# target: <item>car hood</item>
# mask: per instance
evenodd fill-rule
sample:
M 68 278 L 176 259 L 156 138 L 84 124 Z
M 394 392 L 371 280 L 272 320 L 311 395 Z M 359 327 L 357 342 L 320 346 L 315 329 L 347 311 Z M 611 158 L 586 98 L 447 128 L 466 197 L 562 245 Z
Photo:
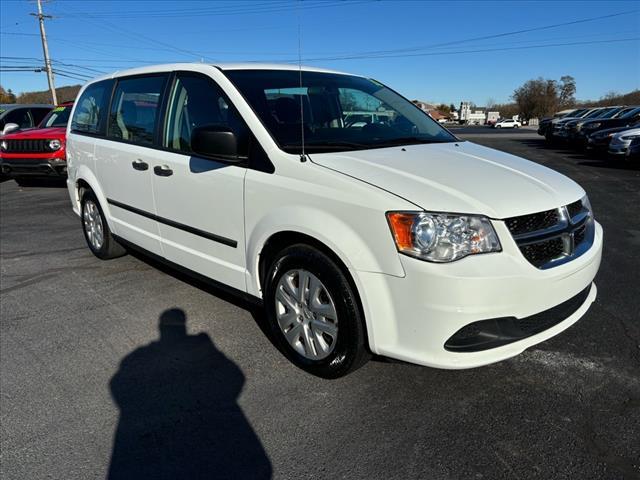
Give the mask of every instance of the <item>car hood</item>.
M 47 128 L 35 128 L 13 132 L 3 136 L 3 139 L 44 139 L 42 138 L 60 139 L 64 138 L 66 133 L 66 127 L 49 127 Z
M 593 137 L 597 137 L 600 138 L 605 137 L 613 133 L 630 130 L 630 127 L 622 126 L 624 127 L 607 128 L 607 129 L 598 130 L 594 133 L 590 135 Z
M 628 129 L 624 131 L 619 132 L 614 135 L 614 138 L 618 138 L 619 139 L 624 136 L 633 135 L 640 135 L 640 128 L 631 128 L 633 129 Z
M 390 192 L 428 211 L 482 214 L 494 218 L 506 218 L 551 209 L 574 202 L 585 194 L 584 190 L 575 182 L 555 171 L 533 162 L 502 152 L 464 141 L 456 143 L 441 143 L 335 153 L 310 154 L 311 160 L 315 163 L 350 176 Z

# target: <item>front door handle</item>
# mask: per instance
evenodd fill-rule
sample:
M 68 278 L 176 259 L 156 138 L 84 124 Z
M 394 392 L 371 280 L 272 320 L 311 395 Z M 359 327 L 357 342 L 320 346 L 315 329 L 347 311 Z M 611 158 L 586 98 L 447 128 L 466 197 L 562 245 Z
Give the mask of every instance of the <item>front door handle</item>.
M 143 171 L 148 170 L 149 166 L 148 164 L 140 159 L 136 160 L 132 162 L 132 167 L 137 170 Z
M 165 165 L 160 165 L 162 166 L 155 166 L 154 169 L 154 173 L 159 176 L 163 176 L 167 177 L 172 175 L 173 171 L 169 166 Z

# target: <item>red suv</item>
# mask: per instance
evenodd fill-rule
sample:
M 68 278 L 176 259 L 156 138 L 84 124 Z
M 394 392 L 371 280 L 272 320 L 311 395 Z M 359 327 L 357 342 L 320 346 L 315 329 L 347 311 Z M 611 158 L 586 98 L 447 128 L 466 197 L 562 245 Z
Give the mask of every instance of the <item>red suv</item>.
M 72 108 L 73 102 L 68 102 L 55 107 L 41 122 L 38 127 L 10 133 L 0 137 L 0 166 L 2 174 L 15 179 L 18 184 L 28 184 L 29 180 L 38 177 L 52 177 L 65 178 L 67 173 L 65 145 L 66 141 L 66 128 Z

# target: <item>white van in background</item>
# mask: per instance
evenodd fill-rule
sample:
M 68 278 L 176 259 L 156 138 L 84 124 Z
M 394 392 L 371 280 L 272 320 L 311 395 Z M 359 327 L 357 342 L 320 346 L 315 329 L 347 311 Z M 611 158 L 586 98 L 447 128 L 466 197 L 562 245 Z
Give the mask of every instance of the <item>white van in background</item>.
M 98 258 L 114 258 L 134 248 L 264 305 L 273 340 L 293 363 L 316 375 L 335 379 L 361 366 L 372 353 L 439 368 L 471 368 L 508 358 L 565 330 L 583 316 L 597 295 L 593 281 L 600 264 L 603 234 L 583 189 L 567 177 L 533 162 L 458 139 L 412 103 L 373 79 L 313 68 L 251 64 L 224 65 L 174 64 L 128 70 L 96 79 L 81 89 L 67 132 L 68 188 L 74 211 L 80 215 L 88 246 Z M 347 112 L 370 115 L 371 121 L 346 122 Z

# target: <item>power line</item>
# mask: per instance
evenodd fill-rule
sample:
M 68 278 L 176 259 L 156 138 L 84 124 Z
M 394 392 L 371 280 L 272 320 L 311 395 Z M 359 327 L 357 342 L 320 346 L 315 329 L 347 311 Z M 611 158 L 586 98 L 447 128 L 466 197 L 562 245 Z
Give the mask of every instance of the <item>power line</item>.
M 640 12 L 640 10 L 632 10 L 616 13 L 559 23 L 535 27 L 531 27 L 518 30 L 482 36 L 450 41 L 441 43 L 387 50 L 379 50 L 356 52 L 344 56 L 345 59 L 353 58 L 354 55 L 368 55 L 397 53 L 410 52 L 461 44 L 471 42 L 476 42 L 489 39 L 500 38 L 538 31 L 547 30 L 567 26 L 590 22 L 627 15 Z
M 633 38 L 614 39 L 595 41 L 572 42 L 532 45 L 512 47 L 506 47 L 485 49 L 465 50 L 456 51 L 434 52 L 409 53 L 403 54 L 377 55 L 365 55 L 346 57 L 305 59 L 305 62 L 350 60 L 355 59 L 384 58 L 399 58 L 429 56 L 438 56 L 459 54 L 480 53 L 502 51 L 532 49 L 569 46 L 615 43 L 634 41 L 640 41 L 640 37 L 631 37 Z M 284 63 L 294 63 L 296 62 L 288 61 Z
M 80 81 L 85 82 L 86 82 L 87 79 L 78 77 L 75 76 L 62 73 L 58 70 L 55 70 L 56 75 L 58 75 L 64 77 L 69 78 Z
M 274 13 L 292 10 L 291 2 L 284 2 L 280 4 L 274 4 L 270 3 L 260 7 L 238 8 L 225 10 L 215 9 L 182 9 L 174 11 L 139 11 L 135 13 L 131 12 L 107 12 L 99 13 L 93 12 L 79 13 L 62 13 L 57 16 L 72 18 L 80 17 L 84 19 L 89 18 L 99 19 L 112 18 L 135 18 L 139 17 L 150 18 L 169 18 L 213 16 L 232 16 L 269 13 Z M 327 1 L 315 3 L 308 2 L 308 4 L 299 7 L 304 10 L 338 7 L 372 2 L 374 0 L 362 0 L 358 1 L 341 1 L 331 2 Z

